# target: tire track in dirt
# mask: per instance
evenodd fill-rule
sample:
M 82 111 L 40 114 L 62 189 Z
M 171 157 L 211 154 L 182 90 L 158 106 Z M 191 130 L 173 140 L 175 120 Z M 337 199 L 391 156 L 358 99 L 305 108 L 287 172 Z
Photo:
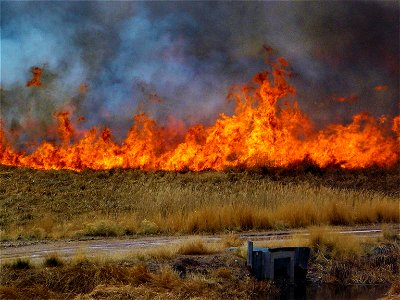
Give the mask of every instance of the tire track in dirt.
M 191 239 L 199 239 L 207 243 L 223 241 L 225 235 L 186 235 L 184 236 L 157 236 L 147 237 L 127 238 L 123 239 L 117 238 L 82 240 L 39 241 L 30 244 L 19 242 L 4 242 L 0 243 L 0 259 L 1 263 L 19 258 L 28 258 L 34 261 L 38 261 L 52 253 L 56 253 L 65 259 L 69 259 L 78 253 L 83 253 L 89 257 L 104 256 L 111 256 L 130 253 L 137 250 L 154 248 L 164 246 L 181 244 Z M 286 231 L 248 232 L 236 234 L 243 240 L 264 241 L 272 241 L 290 238 L 294 236 L 305 237 L 309 234 L 307 230 L 288 230 Z M 359 236 L 378 236 L 382 234 L 382 229 L 378 227 L 342 227 L 331 231 L 342 234 L 351 234 Z M 400 224 L 392 226 L 398 230 L 400 230 Z

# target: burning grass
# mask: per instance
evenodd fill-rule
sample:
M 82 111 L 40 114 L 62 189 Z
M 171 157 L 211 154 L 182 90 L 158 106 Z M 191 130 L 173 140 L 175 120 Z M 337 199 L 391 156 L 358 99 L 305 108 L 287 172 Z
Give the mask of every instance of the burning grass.
M 400 177 L 398 168 L 389 171 L 363 170 L 358 172 L 303 169 L 299 171 L 266 170 L 187 173 L 165 172 L 146 172 L 134 170 L 86 171 L 79 173 L 68 171 L 42 171 L 20 168 L 0 167 L 0 224 L 2 240 L 13 239 L 32 239 L 92 236 L 115 236 L 141 234 L 208 233 L 254 230 L 296 228 L 317 225 L 349 225 L 399 222 Z
M 12 129 L 0 128 L 0 163 L 9 166 L 29 167 L 42 170 L 65 169 L 80 171 L 87 169 L 104 170 L 119 168 L 139 169 L 150 171 L 181 171 L 188 170 L 195 171 L 216 170 L 221 171 L 229 167 L 290 167 L 294 164 L 310 161 L 322 168 L 334 165 L 347 170 L 377 166 L 388 169 L 399 163 L 399 142 L 400 116 L 382 116 L 378 119 L 366 113 L 359 113 L 352 116 L 352 122 L 348 124 L 331 124 L 319 130 L 308 116 L 300 109 L 295 96 L 297 90 L 287 81 L 291 74 L 288 63 L 284 58 L 270 59 L 265 60 L 269 66 L 268 70 L 256 74 L 251 82 L 245 85 L 233 87 L 228 95 L 228 99 L 236 103 L 234 115 L 229 116 L 221 113 L 213 125 L 207 126 L 201 123 L 186 129 L 183 122 L 178 127 L 176 121 L 162 126 L 144 112 L 134 115 L 134 123 L 121 144 L 116 143 L 109 128 L 81 129 L 77 127 L 78 119 L 71 118 L 69 110 L 54 112 L 59 126 L 51 126 L 45 130 L 50 135 L 44 137 L 44 141 L 32 152 L 14 147 L 18 142 L 18 135 L 25 136 L 24 132 L 15 135 Z M 32 71 L 34 78 L 27 86 L 41 86 L 40 78 L 42 70 L 35 67 Z M 52 136 L 51 132 L 58 132 L 58 136 Z

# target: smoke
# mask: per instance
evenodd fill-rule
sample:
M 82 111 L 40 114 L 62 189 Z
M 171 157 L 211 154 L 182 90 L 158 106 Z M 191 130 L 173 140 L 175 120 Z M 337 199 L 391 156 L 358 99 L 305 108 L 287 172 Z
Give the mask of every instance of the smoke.
M 299 89 L 303 109 L 314 114 L 314 118 L 322 123 L 333 120 L 340 121 L 348 121 L 351 115 L 361 111 L 368 111 L 378 116 L 384 114 L 394 115 L 399 114 L 400 42 L 400 28 L 399 1 L 365 2 L 324 2 L 287 2 L 272 6 L 268 13 L 269 25 L 267 34 L 274 46 L 289 60 L 298 76 L 295 80 L 295 84 Z M 332 97 L 357 95 L 358 101 L 351 106 L 346 103 L 340 104 L 334 101 L 329 101 Z M 380 93 L 372 88 L 383 84 L 390 88 L 384 93 Z
M 29 135 L 37 137 L 48 135 L 49 124 L 54 121 L 52 114 L 62 109 L 71 111 L 77 117 L 86 116 L 86 127 L 101 124 L 109 126 L 121 138 L 131 124 L 132 115 L 143 109 L 162 123 L 171 114 L 190 125 L 198 122 L 211 123 L 221 112 L 232 113 L 232 107 L 224 100 L 231 85 L 248 82 L 256 72 L 265 69 L 262 45 L 271 45 L 277 54 L 288 58 L 295 75 L 292 80 L 298 90 L 300 106 L 319 124 L 335 121 L 348 121 L 352 114 L 362 111 L 368 111 L 376 115 L 399 113 L 399 2 L 164 2 L 21 2 L 7 2 L 1 1 L 1 114 L 8 128 L 21 129 Z M 31 79 L 30 68 L 34 66 L 42 67 L 44 85 L 40 88 L 26 88 L 25 83 Z M 332 98 L 356 95 L 358 100 L 354 104 L 336 102 Z M 388 85 L 388 90 L 378 92 L 373 88 L 377 85 Z M 82 93 L 78 87 L 83 83 L 88 85 L 87 92 Z

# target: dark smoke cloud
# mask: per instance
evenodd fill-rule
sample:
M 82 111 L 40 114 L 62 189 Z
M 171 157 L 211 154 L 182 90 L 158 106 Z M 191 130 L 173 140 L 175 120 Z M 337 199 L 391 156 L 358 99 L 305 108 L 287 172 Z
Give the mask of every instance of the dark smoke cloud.
M 198 122 L 212 122 L 220 112 L 230 113 L 233 109 L 224 100 L 230 85 L 248 82 L 256 71 L 264 70 L 262 46 L 266 44 L 274 47 L 276 55 L 285 56 L 291 64 L 295 75 L 292 79 L 298 90 L 300 105 L 319 124 L 335 121 L 348 121 L 352 114 L 361 111 L 369 111 L 376 115 L 399 113 L 399 2 L 206 2 L 36 2 L 2 2 L 1 13 L 1 115 L 6 119 L 8 127 L 27 127 L 35 119 L 37 136 L 53 121 L 52 112 L 66 108 L 72 110 L 76 116 L 84 115 L 87 119 L 86 126 L 101 124 L 109 125 L 121 137 L 131 124 L 131 117 L 140 107 L 162 122 L 170 113 L 190 124 Z M 44 87 L 27 89 L 24 84 L 31 78 L 30 70 L 32 66 L 44 67 L 46 78 Z M 357 95 L 359 100 L 354 104 L 334 102 L 331 97 Z M 89 85 L 88 93 L 82 94 L 77 90 L 81 82 Z M 376 92 L 372 87 L 382 84 L 388 86 L 388 91 Z
M 376 115 L 387 114 L 399 114 L 400 43 L 399 45 L 400 29 L 399 1 L 363 2 L 288 2 L 273 6 L 268 12 L 269 26 L 268 35 L 276 48 L 293 63 L 293 68 L 298 74 L 296 82 L 304 108 L 310 112 L 314 112 L 318 121 L 331 121 L 333 115 L 346 122 L 351 115 L 360 111 L 369 111 Z M 343 104 L 339 105 L 333 101 L 326 101 L 332 95 L 344 96 L 357 95 L 359 100 L 354 105 Z M 372 87 L 383 84 L 390 86 L 386 93 L 377 93 Z

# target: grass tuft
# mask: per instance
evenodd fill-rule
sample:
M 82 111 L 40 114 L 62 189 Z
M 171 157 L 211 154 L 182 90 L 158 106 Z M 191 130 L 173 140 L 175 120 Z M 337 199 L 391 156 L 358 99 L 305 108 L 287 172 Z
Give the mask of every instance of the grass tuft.
M 223 243 L 224 247 L 228 248 L 229 247 L 238 247 L 242 246 L 244 242 L 240 238 L 238 235 L 232 234 L 228 234 L 230 235 L 226 235 L 223 239 Z
M 89 224 L 81 231 L 77 233 L 78 236 L 82 236 L 103 237 L 114 237 L 123 235 L 124 231 L 121 227 L 114 223 L 107 221 L 100 221 L 98 222 Z
M 33 267 L 29 259 L 18 258 L 9 265 L 10 268 L 15 270 L 19 270 L 30 269 Z
M 206 245 L 205 243 L 198 239 L 194 239 L 188 241 L 184 243 L 178 248 L 177 253 L 183 255 L 206 255 L 214 253 L 216 253 L 216 250 L 211 248 L 211 247 Z
M 43 263 L 44 266 L 47 267 L 60 267 L 64 265 L 64 261 L 61 258 L 57 253 L 53 253 L 46 257 Z
M 181 285 L 181 280 L 178 274 L 174 271 L 172 267 L 168 265 L 164 266 L 162 266 L 158 272 L 154 274 L 151 274 L 151 279 L 152 285 L 158 288 L 161 288 L 170 289 L 177 286 Z
M 145 219 L 141 222 L 141 233 L 146 234 L 154 234 L 158 232 L 159 230 L 158 225 L 153 222 L 149 221 Z

